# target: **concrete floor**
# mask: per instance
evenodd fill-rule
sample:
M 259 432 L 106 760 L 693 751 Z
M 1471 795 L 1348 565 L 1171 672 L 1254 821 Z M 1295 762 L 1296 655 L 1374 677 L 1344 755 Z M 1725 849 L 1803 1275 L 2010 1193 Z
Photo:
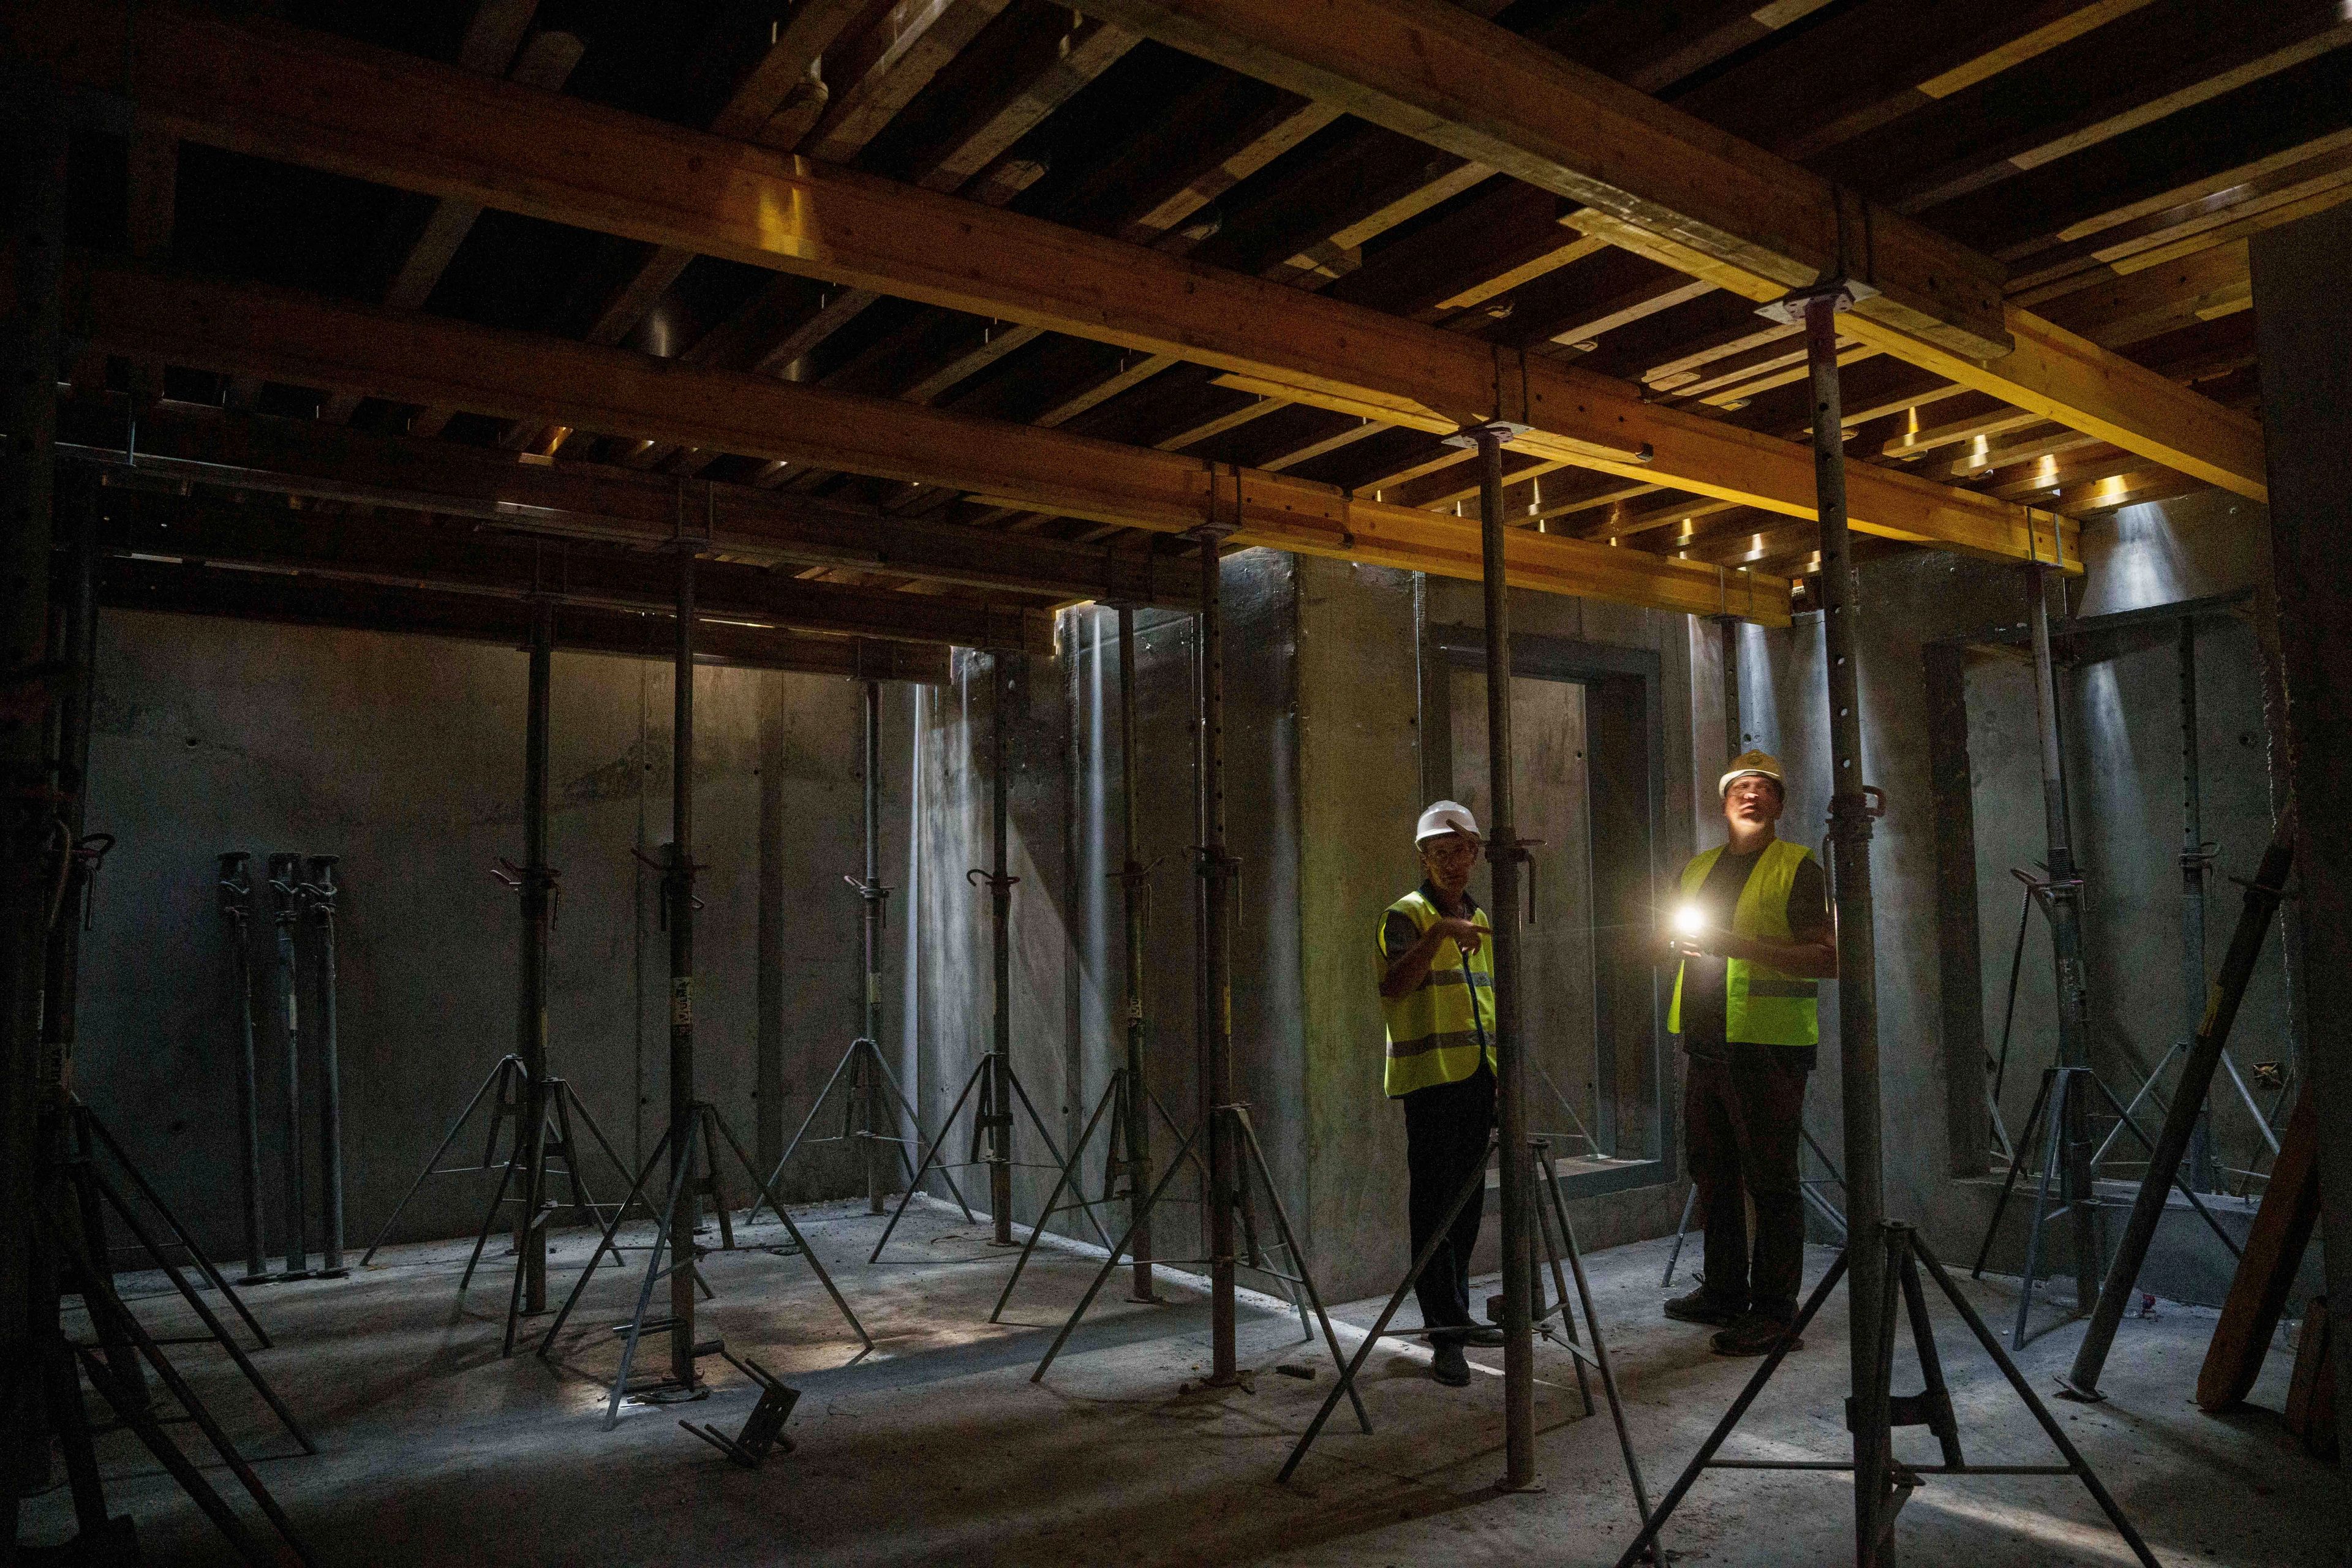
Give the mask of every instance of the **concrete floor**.
M 1428 1382 L 1416 1347 L 1376 1352 L 1364 1387 L 1376 1436 L 1338 1415 L 1290 1486 L 1273 1476 L 1331 1383 L 1328 1361 L 1298 1342 L 1295 1318 L 1244 1310 L 1244 1364 L 1315 1363 L 1313 1384 L 1265 1372 L 1249 1391 L 1184 1392 L 1206 1361 L 1206 1305 L 1181 1288 L 1167 1307 L 1133 1306 L 1113 1287 L 1043 1387 L 1027 1375 L 1096 1264 L 1067 1249 L 1042 1248 L 1002 1327 L 984 1321 L 1010 1261 L 950 1209 L 918 1208 L 879 1267 L 863 1261 L 881 1222 L 838 1205 L 802 1220 L 878 1342 L 863 1360 L 803 1262 L 756 1249 L 711 1257 L 707 1326 L 804 1391 L 789 1432 L 799 1449 L 748 1474 L 677 1428 L 679 1415 L 737 1428 L 753 1392 L 721 1362 L 704 1402 L 626 1407 L 618 1431 L 602 1431 L 604 1388 L 617 1352 L 604 1333 L 570 1331 L 555 1363 L 497 1354 L 507 1277 L 495 1258 L 463 1302 L 455 1296 L 462 1244 L 390 1249 L 349 1281 L 258 1287 L 250 1299 L 279 1342 L 257 1359 L 320 1442 L 320 1456 L 301 1458 L 217 1352 L 191 1346 L 178 1359 L 249 1452 L 321 1562 L 334 1564 L 908 1563 L 1391 1564 L 1456 1561 L 1609 1563 L 1631 1536 L 1633 1518 L 1607 1411 L 1585 1419 L 1564 1354 L 1539 1347 L 1540 1492 L 1498 1497 L 1500 1376 L 1453 1392 Z M 2165 1563 L 2286 1567 L 2345 1563 L 2352 1510 L 2341 1472 L 2305 1456 L 2265 1411 L 2206 1417 L 2188 1399 L 2213 1314 L 2169 1306 L 2123 1327 L 2100 1406 L 2053 1405 Z M 1595 1255 L 1591 1270 L 1653 1497 L 1664 1491 L 1753 1365 L 1710 1356 L 1698 1331 L 1658 1318 L 1664 1242 Z M 1906 1568 L 2129 1563 L 2078 1483 L 2063 1478 L 1931 1479 L 1902 1515 Z M 1671 1560 L 1723 1565 L 1850 1561 L 1847 1491 L 1837 1476 L 1715 1472 L 1704 1478 L 1667 1529 Z M 1843 1291 L 1727 1450 L 1759 1458 L 1836 1455 L 1844 1382 Z M 116 1508 L 133 1513 L 152 1563 L 226 1563 L 229 1552 L 133 1440 L 118 1433 L 101 1449 Z M 1941 1342 L 1972 1460 L 2045 1463 L 2047 1446 L 1952 1313 L 1937 1312 Z M 2046 1334 L 2021 1359 L 2045 1390 L 2080 1335 L 2070 1326 Z M 580 1321 L 603 1326 L 625 1315 L 631 1288 L 606 1271 Z M 62 1487 L 31 1504 L 32 1539 L 57 1539 L 71 1522 Z M 195 1326 L 175 1298 L 139 1304 L 159 1332 Z M 2287 1358 L 2276 1352 L 2254 1399 L 2282 1402 Z M 1990 1280 L 1973 1297 L 1997 1321 L 2008 1292 Z M 1380 1303 L 1356 1302 L 1337 1316 L 1368 1325 Z M 557 1259 L 575 1266 L 587 1244 L 565 1235 Z M 1931 1454 L 1925 1434 L 1906 1434 L 1900 1452 Z

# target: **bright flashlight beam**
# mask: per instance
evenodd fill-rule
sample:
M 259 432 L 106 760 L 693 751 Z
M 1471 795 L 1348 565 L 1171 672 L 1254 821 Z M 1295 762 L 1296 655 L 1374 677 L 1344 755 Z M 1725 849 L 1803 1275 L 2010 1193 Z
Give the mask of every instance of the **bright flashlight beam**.
M 1694 904 L 1685 904 L 1675 910 L 1673 916 L 1673 926 L 1677 934 L 1695 937 L 1704 930 L 1704 918 L 1698 907 Z

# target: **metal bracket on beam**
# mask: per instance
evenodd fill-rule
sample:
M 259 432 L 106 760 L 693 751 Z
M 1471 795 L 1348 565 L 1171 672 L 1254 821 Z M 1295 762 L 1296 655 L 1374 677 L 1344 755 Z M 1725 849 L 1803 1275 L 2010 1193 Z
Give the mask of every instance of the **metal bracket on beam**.
M 1880 291 L 1873 286 L 1847 277 L 1824 279 L 1758 307 L 1755 313 L 1783 325 L 1802 326 L 1807 304 L 1824 296 L 1834 300 L 1837 313 L 1848 311 L 1863 300 L 1877 296 Z
M 1442 444 L 1456 448 L 1475 449 L 1480 433 L 1492 431 L 1499 442 L 1507 444 L 1528 434 L 1532 428 L 1530 425 L 1497 419 L 1465 426 L 1452 435 L 1442 437 Z

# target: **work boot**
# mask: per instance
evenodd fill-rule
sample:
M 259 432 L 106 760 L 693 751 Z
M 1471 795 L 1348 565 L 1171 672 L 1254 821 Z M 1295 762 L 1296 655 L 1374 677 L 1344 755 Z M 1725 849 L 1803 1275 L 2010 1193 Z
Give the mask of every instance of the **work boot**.
M 1679 1321 L 1718 1327 L 1728 1327 L 1742 1316 L 1742 1308 L 1710 1292 L 1703 1287 L 1683 1296 L 1669 1299 L 1663 1303 L 1662 1310 L 1666 1317 Z
M 1465 1387 L 1471 1380 L 1469 1367 L 1462 1344 L 1458 1340 L 1449 1338 L 1433 1342 L 1434 1358 L 1432 1373 L 1433 1379 L 1447 1387 Z
M 1790 1331 L 1792 1325 L 1779 1319 L 1754 1312 L 1742 1313 L 1732 1324 L 1712 1336 L 1710 1342 L 1715 1352 L 1727 1357 L 1755 1357 L 1768 1354 L 1781 1343 L 1782 1336 Z M 1792 1352 L 1802 1348 L 1802 1339 L 1790 1337 L 1786 1348 Z
M 1462 1332 L 1460 1342 L 1467 1345 L 1484 1347 L 1499 1347 L 1506 1343 L 1506 1334 L 1499 1325 L 1488 1323 L 1475 1323 Z

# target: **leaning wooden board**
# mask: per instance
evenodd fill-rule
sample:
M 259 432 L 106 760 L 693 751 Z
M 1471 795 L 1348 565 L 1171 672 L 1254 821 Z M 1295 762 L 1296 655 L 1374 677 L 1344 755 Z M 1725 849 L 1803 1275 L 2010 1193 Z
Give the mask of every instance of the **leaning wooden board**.
M 2304 1094 L 2288 1123 L 2264 1197 L 2252 1226 L 2199 1378 L 2195 1401 L 2207 1411 L 2221 1410 L 2242 1401 L 2258 1377 L 2319 1212 L 2316 1112 L 2310 1096 Z
M 2315 1298 L 2307 1307 L 2284 1415 L 2284 1423 L 2315 1456 L 2331 1460 L 2336 1458 L 2339 1444 L 2336 1406 L 2336 1356 L 2332 1317 L 2325 1309 L 2326 1298 Z

